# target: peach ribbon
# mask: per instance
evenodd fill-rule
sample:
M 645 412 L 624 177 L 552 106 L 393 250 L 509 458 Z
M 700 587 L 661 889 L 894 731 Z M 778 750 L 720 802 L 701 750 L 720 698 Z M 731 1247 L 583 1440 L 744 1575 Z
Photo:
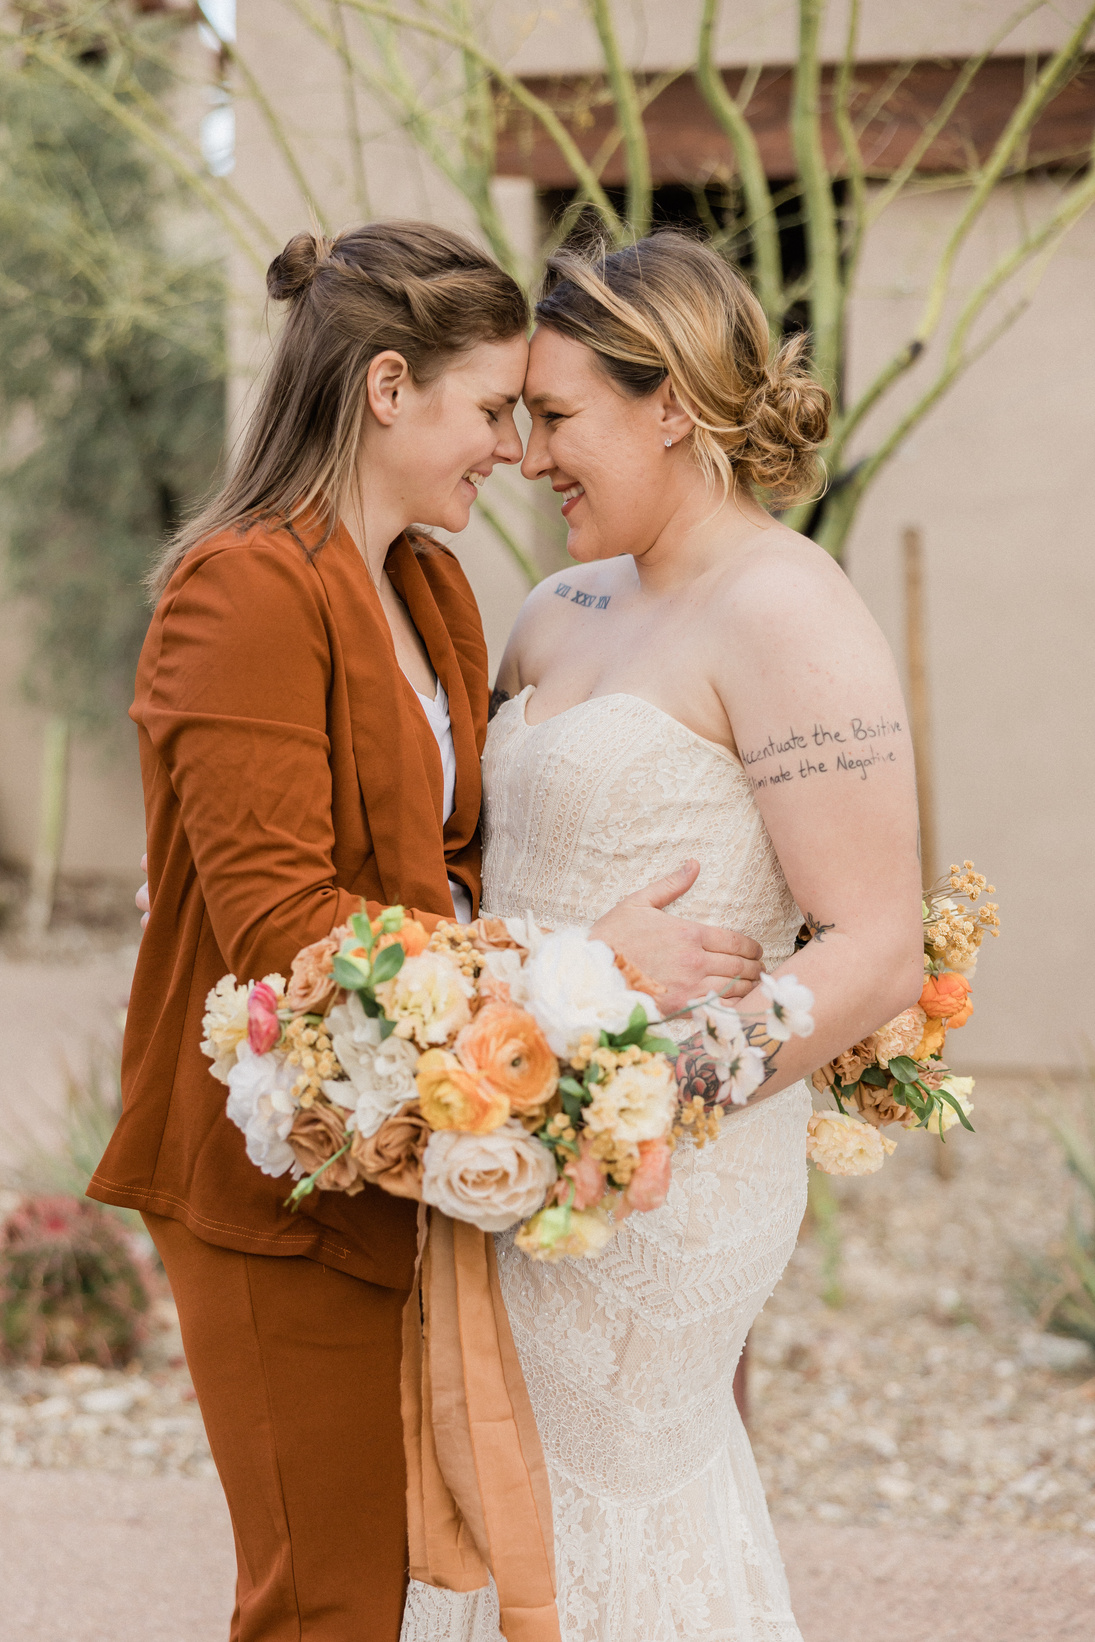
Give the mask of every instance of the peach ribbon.
M 415 1284 L 403 1314 L 402 1406 L 408 1478 L 408 1510 L 411 1578 L 460 1593 L 484 1587 L 492 1574 L 498 1594 L 501 1629 L 508 1642 L 561 1642 L 555 1596 L 553 1535 L 549 1484 L 540 1442 L 501 1293 L 493 1239 L 470 1225 L 420 1207 L 419 1260 Z

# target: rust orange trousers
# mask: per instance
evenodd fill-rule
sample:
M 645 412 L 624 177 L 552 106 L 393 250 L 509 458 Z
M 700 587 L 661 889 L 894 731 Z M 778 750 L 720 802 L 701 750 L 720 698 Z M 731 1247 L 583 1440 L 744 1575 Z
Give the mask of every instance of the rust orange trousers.
M 407 1578 L 405 1471 L 400 1404 L 401 1316 L 405 1296 L 303 1258 L 256 1256 L 207 1244 L 174 1219 L 145 1215 L 178 1306 L 185 1353 L 234 1527 L 238 1575 L 230 1642 L 398 1642 Z

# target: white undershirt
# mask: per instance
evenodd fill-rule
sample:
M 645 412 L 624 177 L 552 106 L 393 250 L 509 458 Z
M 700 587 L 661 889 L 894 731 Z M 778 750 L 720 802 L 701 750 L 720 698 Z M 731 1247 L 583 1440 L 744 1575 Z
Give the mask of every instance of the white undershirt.
M 449 820 L 455 806 L 456 761 L 447 693 L 438 678 L 435 696 L 431 698 L 415 690 L 437 742 L 441 758 L 443 774 L 443 824 Z M 449 886 L 452 894 L 456 919 L 461 923 L 470 923 L 472 919 L 471 901 L 466 889 L 449 877 Z

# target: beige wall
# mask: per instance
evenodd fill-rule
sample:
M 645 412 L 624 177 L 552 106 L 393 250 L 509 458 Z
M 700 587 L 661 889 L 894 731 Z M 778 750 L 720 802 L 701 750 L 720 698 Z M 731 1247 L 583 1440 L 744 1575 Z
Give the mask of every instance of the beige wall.
M 1082 1034 L 1095 1037 L 1095 875 L 1091 866 L 1095 801 L 1095 695 L 1087 664 L 1095 634 L 1095 528 L 1092 507 L 1095 472 L 1095 213 L 1090 213 L 1051 260 L 1026 312 L 932 412 L 872 490 L 851 544 L 849 571 L 902 659 L 903 650 L 902 528 L 918 525 L 925 542 L 932 705 L 940 846 L 944 864 L 970 854 L 997 885 L 1005 933 L 988 946 L 977 979 L 977 1013 L 960 1037 L 964 1057 L 993 1065 L 1069 1062 L 1079 1054 Z M 871 236 L 852 320 L 848 363 L 856 387 L 909 335 L 918 316 L 933 249 L 961 204 L 960 197 L 926 196 L 889 211 Z M 961 291 L 1013 240 L 1018 197 L 1000 189 L 958 269 Z M 1026 192 L 1025 208 L 1036 218 L 1054 185 L 1042 182 Z M 907 383 L 906 399 L 922 387 L 928 364 Z M 873 428 L 866 428 L 859 449 L 871 449 Z

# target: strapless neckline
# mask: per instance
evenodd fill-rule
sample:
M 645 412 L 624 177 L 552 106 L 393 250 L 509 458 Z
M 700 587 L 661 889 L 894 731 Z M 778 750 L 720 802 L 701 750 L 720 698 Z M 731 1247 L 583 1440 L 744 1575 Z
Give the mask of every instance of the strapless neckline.
M 530 723 L 527 718 L 527 703 L 537 686 L 529 684 L 507 705 L 519 709 L 520 723 L 527 732 L 535 732 L 596 704 L 620 701 L 636 703 L 685 734 L 704 747 L 723 757 L 738 770 L 743 770 L 740 760 L 727 748 L 699 734 L 669 713 L 647 699 L 630 692 L 608 692 L 585 699 L 535 724 Z

